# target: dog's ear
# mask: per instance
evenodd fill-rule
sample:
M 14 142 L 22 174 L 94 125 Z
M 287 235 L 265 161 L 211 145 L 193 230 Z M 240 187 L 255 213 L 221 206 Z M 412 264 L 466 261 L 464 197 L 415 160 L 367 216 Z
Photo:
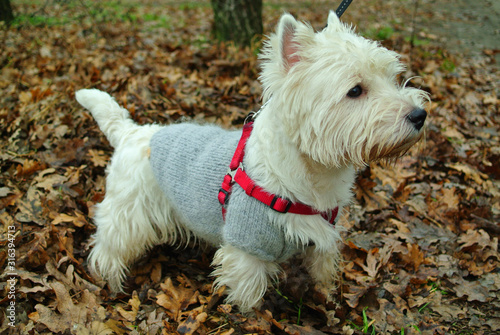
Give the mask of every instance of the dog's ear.
M 343 26 L 335 11 L 330 11 L 329 14 L 327 22 L 327 26 L 326 29 L 335 31 L 339 31 L 342 30 Z
M 300 45 L 296 38 L 296 34 L 299 23 L 295 19 L 292 15 L 288 14 L 284 14 L 281 18 L 279 24 L 277 33 L 279 38 L 279 46 L 280 58 L 285 69 L 288 72 L 300 59 L 297 53 L 299 50 Z

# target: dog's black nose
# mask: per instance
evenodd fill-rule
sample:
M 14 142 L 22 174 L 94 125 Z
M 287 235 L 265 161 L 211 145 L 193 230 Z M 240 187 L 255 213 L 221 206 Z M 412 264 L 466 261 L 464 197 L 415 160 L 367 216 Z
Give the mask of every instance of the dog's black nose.
M 416 129 L 416 130 L 420 130 L 423 126 L 427 115 L 427 113 L 424 109 L 418 108 L 412 111 L 407 117 L 409 121 L 413 124 Z

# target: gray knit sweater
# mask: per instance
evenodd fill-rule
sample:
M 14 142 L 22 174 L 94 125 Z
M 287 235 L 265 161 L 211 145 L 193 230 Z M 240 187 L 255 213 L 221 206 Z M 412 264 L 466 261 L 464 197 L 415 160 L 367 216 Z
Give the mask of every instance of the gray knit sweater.
M 246 195 L 244 191 L 238 184 L 234 184 L 227 208 L 226 221 L 222 217 L 221 206 L 218 200 L 218 193 L 241 135 L 241 131 L 227 131 L 215 126 L 182 123 L 163 128 L 152 137 L 150 161 L 155 177 L 168 199 L 182 219 L 185 226 L 197 236 L 218 247 L 223 244 L 229 244 L 266 261 L 283 261 L 299 251 L 301 247 L 286 242 L 283 229 L 270 222 L 271 209 L 255 199 Z M 247 171 L 251 177 L 251 171 Z

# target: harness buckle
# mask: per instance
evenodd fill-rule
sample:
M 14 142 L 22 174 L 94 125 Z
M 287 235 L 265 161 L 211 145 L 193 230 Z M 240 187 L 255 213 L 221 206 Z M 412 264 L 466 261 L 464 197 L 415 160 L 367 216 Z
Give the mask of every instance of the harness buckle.
M 234 178 L 239 168 L 240 169 L 243 171 L 244 171 L 244 167 L 242 162 L 240 162 L 238 166 L 234 169 L 232 169 L 229 167 L 226 174 L 227 175 L 231 177 L 232 182 L 234 182 Z
M 225 190 L 226 189 L 220 188 L 219 191 L 219 196 L 218 194 L 219 201 L 221 204 L 221 205 L 225 206 L 227 205 L 229 200 L 229 196 L 230 192 Z
M 228 169 L 223 181 L 222 186 L 219 190 L 218 197 L 219 202 L 222 206 L 226 206 L 228 204 L 231 192 L 232 185 L 235 183 L 234 178 L 236 174 L 239 169 L 244 170 L 243 164 L 241 162 L 238 167 L 235 169 L 228 168 Z
M 269 206 L 271 209 L 279 213 L 283 213 L 283 214 L 288 212 L 292 205 L 292 201 L 289 200 L 285 198 L 280 197 L 276 195 L 275 195 L 272 200 Z M 287 202 L 287 204 L 284 210 L 279 210 L 275 208 L 276 203 L 278 199 L 280 199 Z

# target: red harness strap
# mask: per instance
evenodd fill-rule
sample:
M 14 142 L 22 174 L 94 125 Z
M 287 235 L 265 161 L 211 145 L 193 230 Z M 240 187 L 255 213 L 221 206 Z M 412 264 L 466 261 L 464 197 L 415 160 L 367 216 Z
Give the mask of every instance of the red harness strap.
M 318 211 L 310 206 L 297 202 L 293 202 L 289 200 L 267 192 L 253 181 L 244 170 L 242 165 L 243 161 L 246 142 L 250 136 L 253 126 L 253 122 L 248 122 L 243 128 L 243 132 L 229 167 L 229 171 L 225 176 L 223 180 L 222 186 L 219 191 L 218 199 L 222 206 L 222 210 L 223 218 L 225 219 L 226 210 L 225 206 L 227 205 L 231 191 L 232 186 L 235 182 L 242 187 L 247 195 L 252 197 L 263 203 L 276 211 L 282 213 L 291 213 L 303 215 L 320 215 L 333 225 L 338 213 L 338 206 L 330 211 L 322 212 Z

